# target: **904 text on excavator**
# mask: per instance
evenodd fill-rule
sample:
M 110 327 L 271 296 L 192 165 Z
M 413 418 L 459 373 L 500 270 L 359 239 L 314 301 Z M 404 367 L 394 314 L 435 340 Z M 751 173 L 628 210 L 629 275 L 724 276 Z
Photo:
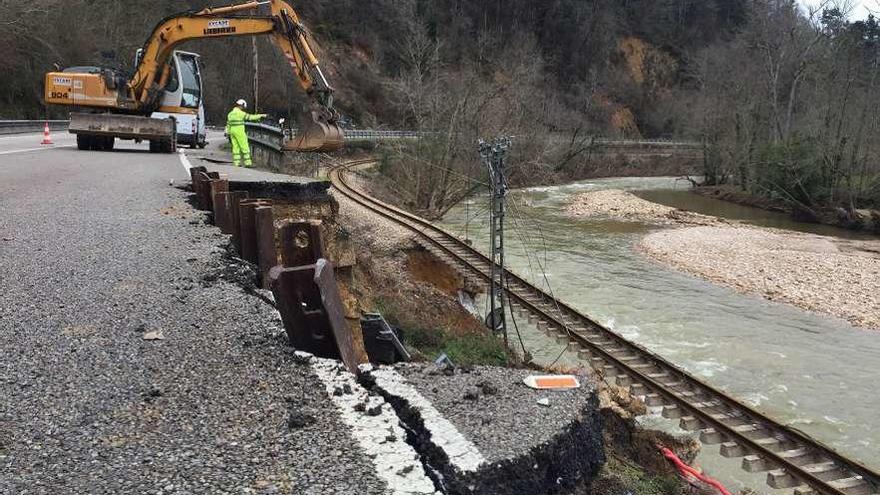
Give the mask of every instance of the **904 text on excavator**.
M 113 69 L 93 68 L 86 70 L 71 69 L 46 74 L 44 99 L 47 104 L 66 106 L 72 109 L 70 131 L 76 135 L 80 149 L 110 149 L 114 139 L 150 140 L 152 151 L 173 151 L 176 144 L 173 119 L 158 119 L 149 117 L 156 112 L 167 114 L 197 112 L 192 105 L 169 106 L 167 102 L 167 86 L 177 77 L 176 47 L 189 40 L 224 37 L 266 35 L 279 48 L 292 67 L 296 81 L 310 98 L 310 107 L 300 121 L 300 133 L 285 142 L 284 150 L 306 152 L 330 152 L 342 148 L 344 135 L 338 124 L 338 114 L 333 105 L 333 90 L 323 73 L 311 44 L 309 33 L 292 7 L 283 0 L 267 0 L 181 13 L 167 17 L 156 26 L 138 54 L 135 73 L 129 77 Z

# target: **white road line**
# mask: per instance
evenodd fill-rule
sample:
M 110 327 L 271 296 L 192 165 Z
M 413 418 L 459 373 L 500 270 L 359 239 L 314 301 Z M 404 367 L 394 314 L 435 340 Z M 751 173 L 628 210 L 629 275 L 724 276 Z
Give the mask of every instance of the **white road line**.
M 185 151 L 184 149 L 179 149 L 178 151 L 181 164 L 188 175 L 190 170 L 193 167 L 186 156 Z
M 413 448 L 405 440 L 407 434 L 391 406 L 378 396 L 371 396 L 339 362 L 312 357 L 310 366 L 324 386 L 342 421 L 349 429 L 349 433 L 372 462 L 378 476 L 388 484 L 389 495 L 430 495 L 439 494 L 425 472 L 419 456 Z M 368 414 L 365 410 L 379 408 L 377 415 Z
M 387 393 L 407 401 L 410 407 L 417 410 L 421 416 L 424 426 L 431 434 L 431 441 L 445 452 L 451 464 L 464 473 L 477 471 L 486 461 L 475 445 L 461 434 L 454 425 L 439 412 L 430 401 L 420 394 L 415 387 L 406 382 L 405 378 L 391 368 L 372 368 L 367 365 L 362 365 L 360 369 L 371 369 L 377 385 Z
M 52 146 L 48 147 L 33 148 L 14 150 L 4 151 L 0 151 L 0 155 L 5 155 L 38 151 L 42 151 L 46 150 L 71 148 L 71 146 Z

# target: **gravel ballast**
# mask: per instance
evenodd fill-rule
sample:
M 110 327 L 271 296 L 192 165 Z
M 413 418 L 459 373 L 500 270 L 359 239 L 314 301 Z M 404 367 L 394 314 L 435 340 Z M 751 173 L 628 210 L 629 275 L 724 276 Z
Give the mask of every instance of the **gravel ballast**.
M 247 293 L 239 284 L 248 279 L 248 267 L 231 266 L 224 247 L 228 239 L 186 203 L 187 194 L 168 185 L 170 178 L 179 183 L 189 177 L 175 156 L 124 151 L 97 153 L 58 149 L 16 156 L 0 168 L 0 287 L 4 296 L 0 320 L 0 493 L 176 494 L 223 493 L 383 494 L 389 491 L 366 454 L 358 448 L 313 369 L 298 362 L 287 345 L 277 313 L 262 300 Z

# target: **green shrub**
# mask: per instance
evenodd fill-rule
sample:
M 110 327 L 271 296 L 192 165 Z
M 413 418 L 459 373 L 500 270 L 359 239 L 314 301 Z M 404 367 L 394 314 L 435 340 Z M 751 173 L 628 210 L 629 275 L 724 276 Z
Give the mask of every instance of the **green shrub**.
M 683 494 L 682 483 L 673 475 L 661 476 L 650 474 L 641 468 L 623 460 L 614 455 L 610 455 L 598 478 L 594 483 L 593 494 L 604 493 L 629 493 L 641 495 L 676 495 Z
M 457 333 L 443 328 L 428 328 L 417 324 L 410 312 L 401 309 L 394 299 L 388 299 L 378 296 L 374 302 L 375 311 L 382 313 L 390 323 L 402 329 L 406 347 L 412 350 L 416 350 L 423 355 L 425 359 L 434 359 L 444 352 L 457 365 L 476 365 L 507 366 L 508 356 L 502 338 L 489 333 Z
M 411 329 L 404 329 L 404 334 L 407 345 L 415 348 L 427 358 L 434 358 L 445 352 L 456 365 L 480 365 L 503 366 L 507 365 L 507 355 L 502 339 L 490 334 L 473 334 L 455 335 L 443 330 L 415 328 Z
M 796 138 L 784 142 L 767 144 L 757 150 L 754 170 L 753 193 L 764 195 L 774 199 L 781 199 L 788 202 L 798 203 L 809 207 L 827 202 L 831 196 L 831 189 L 824 179 L 822 171 L 822 154 L 815 142 L 804 139 Z

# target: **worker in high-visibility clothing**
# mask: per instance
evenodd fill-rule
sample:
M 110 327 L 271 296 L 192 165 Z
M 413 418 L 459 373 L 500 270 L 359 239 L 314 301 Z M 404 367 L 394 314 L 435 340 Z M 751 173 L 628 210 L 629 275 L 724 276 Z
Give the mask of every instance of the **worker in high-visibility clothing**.
M 249 168 L 253 166 L 249 144 L 245 129 L 245 122 L 256 122 L 261 120 L 267 116 L 264 114 L 250 114 L 246 112 L 247 106 L 247 102 L 240 98 L 227 116 L 226 134 L 232 144 L 233 164 L 237 167 L 243 166 Z

